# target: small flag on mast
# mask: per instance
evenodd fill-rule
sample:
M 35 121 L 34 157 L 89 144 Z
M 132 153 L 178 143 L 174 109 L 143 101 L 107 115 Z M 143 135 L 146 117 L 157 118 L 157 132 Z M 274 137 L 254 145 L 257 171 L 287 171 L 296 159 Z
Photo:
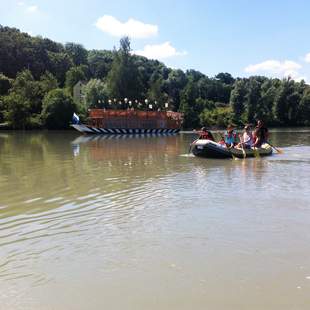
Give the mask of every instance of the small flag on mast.
M 79 124 L 79 116 L 75 113 L 73 113 L 72 122 L 74 124 Z

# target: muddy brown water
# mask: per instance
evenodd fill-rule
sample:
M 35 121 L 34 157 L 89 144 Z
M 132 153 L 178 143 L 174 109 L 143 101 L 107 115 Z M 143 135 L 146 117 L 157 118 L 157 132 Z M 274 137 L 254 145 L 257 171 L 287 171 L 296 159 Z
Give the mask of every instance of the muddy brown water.
M 0 309 L 44 309 L 133 309 L 220 309 L 310 309 L 310 130 L 306 129 L 272 130 L 271 141 L 285 152 L 281 155 L 243 160 L 207 160 L 187 155 L 189 143 L 196 135 L 184 133 L 176 136 L 156 137 L 119 137 L 81 136 L 73 132 L 0 132 Z

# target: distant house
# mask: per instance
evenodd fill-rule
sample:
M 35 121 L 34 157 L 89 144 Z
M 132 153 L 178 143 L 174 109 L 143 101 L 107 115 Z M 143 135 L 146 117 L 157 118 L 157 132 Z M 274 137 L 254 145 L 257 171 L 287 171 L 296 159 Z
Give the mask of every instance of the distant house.
M 75 102 L 81 103 L 85 103 L 85 99 L 83 94 L 82 91 L 83 86 L 87 83 L 83 81 L 79 81 L 74 85 L 73 90 L 73 98 Z

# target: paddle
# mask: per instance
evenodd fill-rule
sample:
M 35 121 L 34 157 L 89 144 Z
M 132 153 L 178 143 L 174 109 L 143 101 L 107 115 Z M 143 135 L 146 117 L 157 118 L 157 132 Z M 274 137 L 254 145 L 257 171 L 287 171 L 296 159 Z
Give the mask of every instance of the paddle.
M 189 155 L 191 151 L 192 146 L 192 142 L 189 147 L 188 154 Z
M 239 138 L 241 145 L 242 150 L 244 158 L 246 158 L 246 153 L 244 149 L 242 139 L 240 134 L 239 133 Z
M 253 147 L 254 156 L 257 158 L 260 158 L 260 153 L 259 155 L 258 148 L 257 147 Z
M 195 140 L 190 144 L 190 146 L 188 152 L 189 155 L 191 151 L 191 149 L 193 145 L 199 138 Z
M 272 145 L 271 143 L 267 142 L 265 142 L 269 145 L 280 154 L 283 154 L 284 153 L 283 150 L 277 148 Z

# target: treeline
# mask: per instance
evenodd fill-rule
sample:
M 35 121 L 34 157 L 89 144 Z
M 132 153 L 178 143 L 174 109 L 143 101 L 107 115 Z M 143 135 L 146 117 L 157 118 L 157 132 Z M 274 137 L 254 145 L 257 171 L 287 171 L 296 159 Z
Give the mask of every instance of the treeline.
M 0 123 L 6 122 L 11 128 L 67 128 L 74 111 L 85 117 L 89 107 L 121 108 L 132 107 L 139 109 L 169 109 L 184 112 L 184 128 L 196 128 L 202 126 L 225 126 L 229 123 L 241 124 L 254 122 L 257 118 L 263 118 L 268 125 L 285 126 L 310 125 L 310 87 L 303 82 L 296 82 L 291 79 L 272 79 L 260 76 L 255 76 L 248 78 L 234 78 L 228 73 L 220 73 L 214 77 L 209 77 L 196 70 L 181 71 L 169 68 L 159 61 L 131 54 L 129 38 L 121 39 L 119 49 L 111 51 L 105 50 L 86 50 L 82 45 L 73 43 L 60 44 L 45 38 L 33 37 L 14 28 L 0 26 Z M 82 100 L 73 100 L 73 87 L 79 81 L 83 81 Z

